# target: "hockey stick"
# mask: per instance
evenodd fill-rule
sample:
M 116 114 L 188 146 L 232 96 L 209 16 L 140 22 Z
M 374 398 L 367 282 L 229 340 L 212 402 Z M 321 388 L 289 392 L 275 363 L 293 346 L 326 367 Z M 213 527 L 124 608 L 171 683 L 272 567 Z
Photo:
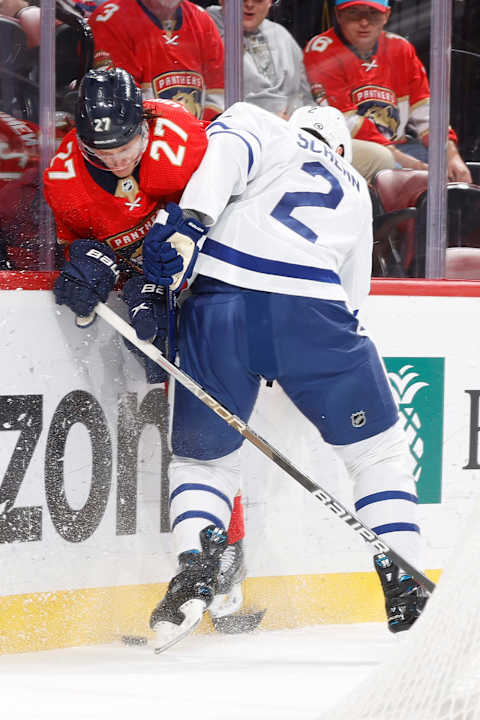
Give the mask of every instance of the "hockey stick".
M 176 317 L 175 298 L 172 292 L 169 288 L 166 288 L 165 297 L 167 317 L 168 327 L 166 354 L 165 352 L 166 358 L 173 363 L 176 355 Z
M 98 315 L 145 354 L 158 364 L 227 423 L 314 496 L 322 502 L 324 506 L 353 530 L 377 553 L 383 553 L 394 563 L 400 567 L 431 593 L 436 586 L 433 582 L 390 547 L 372 530 L 362 523 L 358 517 L 326 490 L 312 481 L 277 450 L 253 430 L 243 421 L 220 403 L 187 374 L 166 359 L 158 349 L 151 343 L 139 340 L 134 329 L 118 315 L 106 305 L 100 302 L 94 310 Z

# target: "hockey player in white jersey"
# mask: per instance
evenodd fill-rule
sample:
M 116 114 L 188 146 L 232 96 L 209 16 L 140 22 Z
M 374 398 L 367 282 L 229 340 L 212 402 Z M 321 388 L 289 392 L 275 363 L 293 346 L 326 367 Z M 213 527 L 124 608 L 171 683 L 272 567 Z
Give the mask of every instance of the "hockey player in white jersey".
M 389 385 L 375 346 L 358 325 L 356 313 L 369 291 L 372 248 L 372 210 L 367 184 L 348 162 L 351 157 L 350 137 L 340 112 L 332 108 L 301 108 L 287 122 L 250 104 L 236 103 L 208 127 L 209 145 L 201 164 L 188 183 L 178 207 L 169 204 L 144 242 L 144 273 L 154 283 L 168 285 L 177 293 L 191 274 L 190 296 L 182 303 L 179 331 L 180 366 L 221 403 L 248 423 L 263 378 L 276 381 L 342 459 L 352 479 L 356 512 L 362 521 L 380 535 L 388 534 L 387 542 L 414 565 L 420 565 L 420 539 L 415 482 L 408 469 L 408 449 Z M 164 649 L 195 627 L 216 593 L 215 580 L 233 498 L 241 485 L 239 454 L 243 438 L 179 384 L 175 388 L 172 434 L 173 457 L 170 466 L 172 528 L 179 554 L 179 573 L 173 578 L 165 596 L 152 613 L 151 625 L 157 632 L 156 649 Z M 375 563 L 385 595 L 388 624 L 392 632 L 408 629 L 425 607 L 426 592 L 384 556 Z M 181 232 L 184 216 L 192 216 L 209 228 L 204 239 L 197 244 Z M 179 252 L 177 266 L 171 264 L 172 246 Z

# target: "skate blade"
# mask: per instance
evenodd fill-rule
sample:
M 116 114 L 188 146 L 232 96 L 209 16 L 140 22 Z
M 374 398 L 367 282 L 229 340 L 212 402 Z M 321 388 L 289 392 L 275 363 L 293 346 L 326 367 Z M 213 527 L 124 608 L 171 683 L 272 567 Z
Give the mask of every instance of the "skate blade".
M 209 607 L 209 611 L 212 618 L 220 618 L 234 613 L 241 609 L 243 601 L 243 596 L 241 583 L 233 585 L 230 593 L 215 595 L 212 602 Z
M 266 609 L 263 610 L 249 613 L 242 613 L 219 617 L 212 617 L 212 622 L 216 631 L 225 634 L 238 634 L 252 632 L 259 626 L 265 614 Z
M 154 628 L 156 635 L 154 642 L 154 653 L 159 654 L 179 642 L 188 635 L 193 632 L 199 624 L 201 620 L 206 606 L 205 602 L 199 599 L 191 599 L 179 607 L 179 611 L 186 617 L 180 625 L 166 621 L 161 621 L 156 624 Z

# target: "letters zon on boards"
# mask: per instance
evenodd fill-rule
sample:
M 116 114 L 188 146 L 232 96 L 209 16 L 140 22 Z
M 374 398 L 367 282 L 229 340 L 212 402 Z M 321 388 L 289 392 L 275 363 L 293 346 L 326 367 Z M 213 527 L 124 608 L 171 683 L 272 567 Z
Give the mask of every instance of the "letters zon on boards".
M 113 461 L 112 434 L 101 406 L 94 396 L 84 390 L 75 390 L 64 396 L 56 408 L 49 425 L 45 448 L 44 469 L 46 502 L 52 523 L 57 533 L 67 542 L 84 542 L 95 532 L 103 519 L 111 489 Z M 0 543 L 42 541 L 43 506 L 15 506 L 16 501 L 38 444 L 44 425 L 44 401 L 42 395 L 16 395 L 12 396 L 0 396 L 0 429 L 4 431 L 18 431 L 19 435 L 0 484 Z M 122 393 L 118 397 L 117 444 L 116 535 L 136 534 L 137 520 L 137 458 L 140 435 L 145 425 L 154 425 L 159 431 L 162 455 L 160 484 L 161 488 L 161 502 L 159 524 L 159 532 L 169 532 L 168 509 L 168 496 L 167 401 L 162 387 L 151 390 L 139 404 L 136 393 Z M 88 432 L 92 450 L 92 462 L 89 494 L 82 508 L 75 510 L 69 505 L 64 488 L 64 458 L 68 435 L 73 424 L 81 423 Z

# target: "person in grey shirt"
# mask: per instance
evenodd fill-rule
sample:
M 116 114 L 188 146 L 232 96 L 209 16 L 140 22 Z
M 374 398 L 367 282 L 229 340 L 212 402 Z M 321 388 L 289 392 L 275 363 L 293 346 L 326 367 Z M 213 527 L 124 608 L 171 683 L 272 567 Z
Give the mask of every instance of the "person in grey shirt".
M 304 67 L 302 50 L 288 30 L 278 23 L 271 21 L 266 17 L 272 4 L 272 0 L 244 0 L 243 7 L 244 51 L 244 76 L 245 100 L 277 114 L 289 117 L 296 108 L 313 103 L 310 87 Z M 207 11 L 216 24 L 221 36 L 224 37 L 223 0 L 219 0 L 220 4 L 207 7 Z
M 305 70 L 302 50 L 294 38 L 284 26 L 267 18 L 273 0 L 243 0 L 244 60 L 244 100 L 288 119 L 298 107 L 315 104 Z M 353 165 L 369 182 L 379 170 L 394 167 L 394 161 L 388 150 L 378 144 L 359 140 L 353 140 Z M 206 9 L 218 28 L 220 34 L 224 39 L 224 27 L 223 0 L 219 0 L 220 5 L 211 5 Z

